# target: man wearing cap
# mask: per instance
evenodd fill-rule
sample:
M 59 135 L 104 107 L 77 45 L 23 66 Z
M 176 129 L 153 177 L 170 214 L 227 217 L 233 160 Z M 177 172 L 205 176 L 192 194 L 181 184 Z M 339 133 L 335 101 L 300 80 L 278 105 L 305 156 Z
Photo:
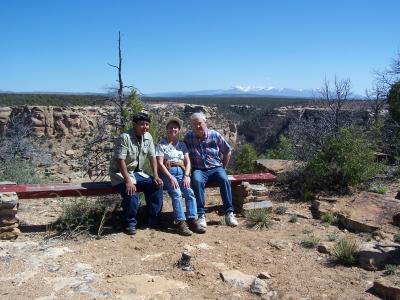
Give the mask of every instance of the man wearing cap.
M 159 226 L 162 207 L 162 189 L 163 183 L 158 175 L 154 144 L 152 136 L 148 131 L 151 120 L 147 114 L 143 113 L 135 113 L 132 119 L 132 129 L 126 132 L 121 134 L 115 143 L 109 170 L 112 185 L 116 186 L 122 197 L 122 201 L 121 205 L 123 210 L 122 222 L 126 233 L 132 235 L 136 233 L 137 215 L 139 200 L 137 193 L 137 189 L 143 192 L 145 196 L 148 218 L 148 225 L 152 227 Z M 143 172 L 143 167 L 147 157 L 148 157 L 154 178 Z
M 197 202 L 197 210 L 199 223 L 205 228 L 207 225 L 205 215 L 205 185 L 209 180 L 217 183 L 219 187 L 224 206 L 225 218 L 225 223 L 229 226 L 235 226 L 239 225 L 233 213 L 231 186 L 225 170 L 230 160 L 232 148 L 218 132 L 207 128 L 206 119 L 203 113 L 194 113 L 191 117 L 192 130 L 187 133 L 184 140 L 188 148 L 190 158 L 192 167 L 191 185 L 195 194 Z

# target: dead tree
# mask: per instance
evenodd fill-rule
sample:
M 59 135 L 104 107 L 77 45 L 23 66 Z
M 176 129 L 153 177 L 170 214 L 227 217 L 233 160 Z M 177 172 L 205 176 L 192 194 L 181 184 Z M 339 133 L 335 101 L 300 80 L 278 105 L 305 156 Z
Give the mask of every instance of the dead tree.
M 125 92 L 126 90 L 137 91 L 131 86 L 126 86 L 123 82 L 122 69 L 123 63 L 121 43 L 121 33 L 118 31 L 118 64 L 114 65 L 109 63 L 107 64 L 117 70 L 117 87 L 112 88 L 110 89 L 114 95 L 110 100 L 112 106 L 107 115 L 100 119 L 91 133 L 91 137 L 87 142 L 83 154 L 80 158 L 83 171 L 87 175 L 94 181 L 100 181 L 105 179 L 108 175 L 108 168 L 110 157 L 111 159 L 113 144 L 115 139 L 118 134 L 127 127 L 127 106 L 129 102 Z

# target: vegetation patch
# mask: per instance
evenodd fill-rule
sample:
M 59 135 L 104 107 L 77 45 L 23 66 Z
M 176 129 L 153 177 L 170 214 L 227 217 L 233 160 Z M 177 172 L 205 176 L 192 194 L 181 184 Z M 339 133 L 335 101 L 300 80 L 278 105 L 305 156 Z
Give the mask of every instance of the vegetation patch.
M 305 248 L 316 248 L 320 241 L 320 238 L 317 237 L 313 234 L 308 234 L 306 238 L 300 242 L 301 246 Z
M 266 209 L 253 209 L 255 210 L 251 210 L 246 213 L 246 218 L 248 223 L 248 227 L 252 228 L 257 230 L 266 229 L 270 227 L 272 223 L 270 214 L 268 210 Z
M 72 238 L 80 234 L 88 233 L 95 234 L 98 236 L 102 235 L 106 221 L 110 219 L 118 210 L 120 200 L 116 201 L 116 197 L 104 197 L 94 198 L 79 197 L 75 198 L 61 198 L 59 201 L 62 211 L 61 215 L 49 228 L 55 230 L 62 236 L 68 238 Z
M 343 238 L 338 241 L 333 248 L 332 253 L 332 255 L 336 258 L 338 262 L 344 265 L 349 266 L 353 265 L 356 263 L 359 246 L 357 242 L 355 240 Z

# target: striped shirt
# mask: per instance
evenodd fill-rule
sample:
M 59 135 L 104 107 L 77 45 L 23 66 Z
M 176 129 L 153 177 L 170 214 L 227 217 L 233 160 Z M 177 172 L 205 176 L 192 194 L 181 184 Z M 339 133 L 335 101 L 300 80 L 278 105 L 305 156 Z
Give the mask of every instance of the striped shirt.
M 194 131 L 189 131 L 185 136 L 184 140 L 188 149 L 193 169 L 210 169 L 216 167 L 222 166 L 221 155 L 226 155 L 233 149 L 226 141 L 221 134 L 214 130 L 207 129 L 204 137 L 199 139 L 193 132 Z

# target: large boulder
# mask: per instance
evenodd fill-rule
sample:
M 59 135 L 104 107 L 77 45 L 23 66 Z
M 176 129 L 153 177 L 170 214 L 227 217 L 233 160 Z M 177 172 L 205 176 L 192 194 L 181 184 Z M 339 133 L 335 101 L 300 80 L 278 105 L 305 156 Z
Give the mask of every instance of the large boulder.
M 287 172 L 295 169 L 302 165 L 302 163 L 298 161 L 287 160 L 273 159 L 258 159 L 255 163 L 255 171 L 258 172 L 267 172 L 275 174 L 275 175 Z
M 400 246 L 394 243 L 387 243 L 369 242 L 361 245 L 360 249 L 358 253 L 358 265 L 364 269 L 373 271 L 378 270 L 382 270 L 386 264 L 390 264 L 399 263 L 400 255 Z

